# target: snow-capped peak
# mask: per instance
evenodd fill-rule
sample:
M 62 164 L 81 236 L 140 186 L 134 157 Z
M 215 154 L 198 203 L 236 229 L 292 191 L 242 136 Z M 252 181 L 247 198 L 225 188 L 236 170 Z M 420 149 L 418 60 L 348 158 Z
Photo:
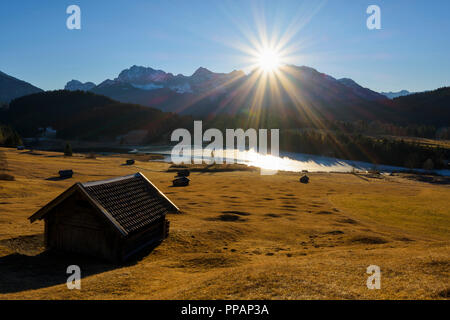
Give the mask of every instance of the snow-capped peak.
M 149 82 L 163 82 L 167 81 L 173 77 L 173 75 L 165 72 L 161 70 L 156 70 L 152 68 L 133 65 L 131 68 L 123 70 L 115 80 L 120 82 L 124 82 L 132 84 L 139 85 L 149 84 Z
M 67 83 L 64 88 L 65 90 L 76 91 L 76 90 L 87 91 L 92 89 L 96 86 L 95 83 L 91 82 L 89 82 L 83 83 L 77 80 L 72 80 L 68 82 Z

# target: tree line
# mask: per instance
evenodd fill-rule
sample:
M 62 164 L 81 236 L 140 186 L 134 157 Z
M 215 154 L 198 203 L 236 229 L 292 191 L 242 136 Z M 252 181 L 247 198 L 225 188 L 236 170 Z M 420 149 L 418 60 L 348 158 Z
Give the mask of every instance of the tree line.
M 316 130 L 282 130 L 280 134 L 280 149 L 286 151 L 320 155 L 350 160 L 364 161 L 376 164 L 381 164 L 405 167 L 410 168 L 439 169 L 448 168 L 448 162 L 450 158 L 450 149 L 445 148 L 424 146 L 414 142 L 407 142 L 403 140 L 365 136 L 360 134 L 351 134 L 340 132 L 327 132 Z
M 15 130 L 10 126 L 4 125 L 0 125 L 0 146 L 9 147 L 15 147 L 22 144 L 23 143 L 21 138 L 17 131 Z

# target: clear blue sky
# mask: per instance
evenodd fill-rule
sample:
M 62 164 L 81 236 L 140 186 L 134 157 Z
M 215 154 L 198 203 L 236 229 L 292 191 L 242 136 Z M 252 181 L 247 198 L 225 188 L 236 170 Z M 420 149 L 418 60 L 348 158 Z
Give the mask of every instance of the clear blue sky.
M 152 67 L 174 73 L 192 74 L 200 65 L 216 72 L 227 72 L 248 67 L 244 52 L 239 50 L 240 45 L 252 45 L 246 37 L 247 33 L 258 34 L 264 27 L 269 35 L 277 30 L 282 34 L 297 27 L 298 31 L 289 41 L 288 46 L 299 48 L 289 62 L 298 65 L 308 65 L 337 78 L 350 77 L 362 85 L 378 91 L 396 91 L 402 89 L 420 91 L 450 85 L 450 0 L 369 0 L 288 1 L 166 0 L 91 1 L 22 0 L 0 2 L 0 70 L 44 89 L 59 89 L 72 79 L 98 83 L 108 78 L 115 78 L 120 71 L 135 64 Z M 81 7 L 81 30 L 67 30 L 66 25 L 66 9 L 71 3 Z M 366 26 L 366 9 L 371 3 L 381 7 L 381 30 L 368 30 Z

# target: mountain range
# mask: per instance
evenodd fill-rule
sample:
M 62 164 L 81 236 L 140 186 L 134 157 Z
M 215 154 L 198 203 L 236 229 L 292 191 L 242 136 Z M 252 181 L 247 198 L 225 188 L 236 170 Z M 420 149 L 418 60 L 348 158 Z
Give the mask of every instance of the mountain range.
M 164 71 L 135 65 L 120 72 L 116 78 L 105 80 L 97 85 L 92 82 L 83 83 L 76 80 L 68 81 L 64 90 L 88 92 L 108 97 L 116 101 L 151 107 L 164 111 L 210 119 L 218 115 L 247 115 L 271 118 L 275 116 L 285 123 L 298 119 L 311 123 L 317 123 L 323 120 L 335 120 L 346 121 L 365 120 L 369 121 L 376 120 L 388 122 L 405 123 L 412 121 L 417 124 L 449 125 L 446 117 L 448 106 L 447 87 L 440 91 L 400 96 L 395 99 L 363 87 L 349 78 L 336 79 L 331 76 L 306 66 L 287 65 L 280 67 L 279 76 L 270 76 L 255 69 L 248 74 L 235 70 L 229 73 L 215 73 L 203 67 L 198 68 L 191 76 L 168 73 Z M 43 91 L 27 83 L 0 72 L 0 91 L 3 95 L 1 101 L 8 102 L 19 96 Z
M 393 99 L 399 97 L 408 95 L 413 94 L 413 93 L 406 90 L 400 90 L 402 91 L 394 92 L 381 92 L 381 94 L 389 98 L 389 99 Z
M 66 85 L 65 90 L 86 90 L 109 97 L 122 102 L 139 104 L 177 113 L 199 116 L 210 116 L 222 113 L 226 114 L 247 113 L 255 106 L 255 97 L 258 96 L 260 108 L 268 108 L 276 103 L 302 109 L 310 107 L 317 109 L 323 113 L 328 113 L 332 109 L 339 107 L 347 109 L 357 105 L 363 106 L 375 102 L 387 100 L 385 96 L 361 86 L 351 79 L 337 79 L 306 66 L 299 67 L 290 65 L 282 67 L 283 81 L 279 80 L 268 82 L 264 75 L 256 70 L 247 74 L 241 71 L 233 71 L 229 73 L 215 73 L 203 67 L 198 68 L 191 76 L 175 75 L 151 68 L 136 66 L 123 70 L 114 80 L 108 79 L 93 87 L 93 83 L 83 83 L 73 80 Z M 278 82 L 276 87 L 280 89 L 276 97 L 273 92 L 274 82 Z
M 247 106 L 226 106 L 223 99 L 228 100 L 232 97 L 243 94 L 239 90 L 240 86 L 249 87 L 249 83 L 255 82 L 257 72 L 253 72 L 247 75 L 242 71 L 233 71 L 229 73 L 216 73 L 202 67 L 198 68 L 190 77 L 180 74 L 176 75 L 148 67 L 133 66 L 120 72 L 114 80 L 107 79 L 97 85 L 91 81 L 83 83 L 77 80 L 70 80 L 63 89 L 71 91 L 89 91 L 106 96 L 121 102 L 134 103 L 158 108 L 162 110 L 171 111 L 185 114 L 202 115 L 213 113 L 234 113 Z M 324 80 L 320 87 L 332 86 L 351 100 L 380 101 L 386 98 L 391 99 L 409 94 L 406 90 L 397 93 L 391 92 L 381 94 L 361 86 L 351 79 L 345 78 L 337 80 L 330 76 L 320 73 L 314 69 L 306 67 L 285 66 L 284 69 L 290 69 L 289 76 L 293 81 L 290 85 L 290 90 L 296 89 L 301 96 L 308 96 L 309 92 L 305 92 L 301 79 L 312 77 L 322 76 Z M 42 90 L 26 82 L 0 72 L 0 103 L 7 103 L 15 98 L 42 91 Z M 205 104 L 212 104 L 220 101 L 221 109 L 216 108 L 204 107 Z M 331 104 L 337 99 L 327 99 Z M 337 82 L 342 85 L 339 90 Z M 283 101 L 290 100 L 283 97 Z M 235 99 L 231 99 L 235 103 Z
M 83 91 L 88 91 L 92 89 L 97 86 L 92 82 L 89 82 L 83 83 L 77 80 L 72 80 L 66 83 L 64 90 L 74 91 L 78 91 L 76 90 Z
M 239 71 L 234 71 L 228 74 L 220 73 L 215 73 L 205 68 L 201 67 L 194 72 L 191 76 L 185 76 L 181 74 L 175 75 L 151 68 L 135 65 L 120 72 L 117 78 L 105 80 L 97 86 L 92 82 L 83 83 L 77 80 L 72 80 L 67 83 L 64 89 L 73 91 L 78 90 L 87 91 L 91 90 L 126 102 L 134 102 L 147 105 L 152 102 L 144 101 L 147 95 L 136 90 L 143 90 L 147 91 L 159 89 L 169 89 L 177 93 L 202 94 L 220 88 L 225 84 L 238 78 L 246 78 L 245 72 Z M 343 85 L 353 90 L 354 93 L 367 100 L 382 100 L 386 98 L 393 99 L 397 97 L 413 94 L 406 90 L 395 92 L 383 92 L 379 93 L 363 87 L 350 78 L 343 78 L 338 80 Z M 119 92 L 128 90 L 133 92 Z
M 219 87 L 224 83 L 234 78 L 246 76 L 243 71 L 234 71 L 228 74 L 222 73 L 214 73 L 203 67 L 198 68 L 191 76 L 185 76 L 181 74 L 176 75 L 148 67 L 134 66 L 124 70 L 119 73 L 118 77 L 112 80 L 108 79 L 104 81 L 97 86 L 91 82 L 82 83 L 76 80 L 72 80 L 66 84 L 65 89 L 70 90 L 99 90 L 107 88 L 125 88 L 129 87 L 147 91 L 159 89 L 169 89 L 177 93 L 187 93 L 200 94 L 214 89 Z
M 249 78 L 243 71 L 234 71 L 230 73 L 215 73 L 203 67 L 198 68 L 191 76 L 185 76 L 181 74 L 175 75 L 151 68 L 135 65 L 120 72 L 117 78 L 105 80 L 98 85 L 92 82 L 81 82 L 77 80 L 70 80 L 63 89 L 71 91 L 90 91 L 110 97 L 119 101 L 136 103 L 148 106 L 165 107 L 179 101 L 180 97 L 175 94 L 187 94 L 213 96 L 221 93 L 225 93 L 226 85 L 239 79 Z M 43 90 L 26 82 L 0 72 L 0 103 L 7 103 L 15 98 Z M 350 89 L 362 99 L 372 101 L 381 100 L 386 97 L 390 99 L 412 94 L 411 92 L 404 90 L 397 92 L 384 92 L 378 93 L 369 89 L 364 88 L 351 79 L 347 78 L 336 80 Z M 300 67 L 307 71 L 309 67 Z

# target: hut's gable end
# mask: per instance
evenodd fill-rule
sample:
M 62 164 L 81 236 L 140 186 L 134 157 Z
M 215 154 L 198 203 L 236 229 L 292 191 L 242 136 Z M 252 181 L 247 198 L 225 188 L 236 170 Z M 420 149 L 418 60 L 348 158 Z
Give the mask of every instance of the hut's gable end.
M 40 210 L 29 219 L 33 221 L 39 219 L 52 220 L 62 224 L 95 229 L 101 229 L 106 228 L 117 232 L 115 226 L 112 222 L 92 200 L 78 185 L 75 185 Z
M 81 192 L 76 192 L 57 205 L 48 212 L 45 217 L 46 231 L 46 241 L 47 247 L 70 252 L 85 253 L 92 255 L 105 257 L 113 261 L 117 253 L 117 249 L 115 245 L 119 242 L 118 236 L 111 226 L 101 217 L 93 206 L 85 199 Z
M 95 209 L 84 196 L 81 192 L 77 191 L 69 197 L 51 209 L 45 217 L 46 220 L 51 218 L 59 223 L 69 226 L 89 228 L 95 230 L 99 230 L 107 226 L 103 219 L 101 219 Z

